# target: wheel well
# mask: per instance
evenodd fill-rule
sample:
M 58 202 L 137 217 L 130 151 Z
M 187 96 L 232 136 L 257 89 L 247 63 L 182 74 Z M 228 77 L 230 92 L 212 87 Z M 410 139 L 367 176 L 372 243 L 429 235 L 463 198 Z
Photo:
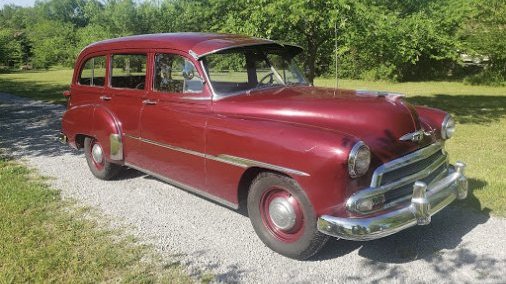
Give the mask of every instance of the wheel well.
M 253 181 L 260 173 L 265 172 L 269 172 L 290 177 L 284 173 L 275 171 L 268 169 L 257 167 L 251 167 L 246 170 L 241 177 L 238 188 L 238 204 L 239 206 L 238 211 L 244 214 L 247 214 L 247 200 L 250 187 Z
M 84 141 L 86 137 L 90 137 L 89 136 L 82 134 L 77 134 L 75 138 L 75 143 L 77 148 L 79 149 L 84 147 Z

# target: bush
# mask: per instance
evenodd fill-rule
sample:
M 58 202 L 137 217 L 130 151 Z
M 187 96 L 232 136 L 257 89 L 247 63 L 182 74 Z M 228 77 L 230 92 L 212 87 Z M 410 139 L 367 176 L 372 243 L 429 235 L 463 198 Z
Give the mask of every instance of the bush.
M 506 78 L 503 74 L 489 70 L 484 70 L 483 72 L 473 75 L 469 76 L 464 79 L 464 83 L 466 84 L 475 85 L 480 85 L 501 86 L 506 86 Z

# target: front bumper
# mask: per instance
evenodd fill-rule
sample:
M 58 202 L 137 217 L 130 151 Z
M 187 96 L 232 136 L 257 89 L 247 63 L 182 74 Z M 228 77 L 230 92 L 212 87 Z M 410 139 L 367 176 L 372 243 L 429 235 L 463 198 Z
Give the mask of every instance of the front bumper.
M 424 182 L 416 182 L 413 187 L 413 194 L 410 202 L 404 207 L 395 209 L 372 217 L 360 218 L 345 218 L 326 215 L 321 216 L 318 220 L 317 227 L 319 231 L 325 234 L 344 239 L 353 240 L 364 241 L 376 239 L 387 236 L 416 225 L 424 225 L 429 224 L 431 220 L 431 216 L 437 213 L 456 199 L 466 199 L 468 190 L 468 183 L 464 174 L 465 164 L 457 162 L 454 167 L 450 168 L 449 174 L 429 187 Z

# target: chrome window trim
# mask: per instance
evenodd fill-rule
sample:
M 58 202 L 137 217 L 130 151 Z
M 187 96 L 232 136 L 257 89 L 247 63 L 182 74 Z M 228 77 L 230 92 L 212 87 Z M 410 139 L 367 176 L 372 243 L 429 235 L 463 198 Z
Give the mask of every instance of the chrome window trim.
M 426 147 L 406 155 L 399 158 L 386 163 L 378 167 L 374 172 L 371 180 L 370 187 L 377 187 L 381 185 L 381 179 L 384 173 L 392 171 L 403 167 L 407 165 L 424 159 L 430 156 L 438 151 L 443 151 L 443 155 L 446 156 L 446 154 L 443 150 L 443 145 L 441 142 L 437 142 Z
M 302 176 L 310 176 L 308 173 L 301 171 L 268 163 L 235 156 L 224 154 L 220 154 L 215 156 L 175 146 L 169 144 L 161 143 L 151 140 L 133 136 L 131 135 L 125 134 L 126 137 L 150 144 L 176 151 L 195 156 L 224 163 L 243 168 L 258 167 L 265 168 L 281 172 L 288 174 L 292 174 Z
M 232 208 L 236 210 L 239 208 L 238 204 L 229 201 L 215 196 L 215 195 L 210 194 L 205 191 L 188 185 L 166 177 L 138 166 L 134 165 L 130 163 L 125 163 L 126 166 L 137 170 L 145 173 L 156 178 L 168 183 L 172 185 L 183 189 L 190 192 L 204 197 L 208 199 L 224 205 L 228 207 Z

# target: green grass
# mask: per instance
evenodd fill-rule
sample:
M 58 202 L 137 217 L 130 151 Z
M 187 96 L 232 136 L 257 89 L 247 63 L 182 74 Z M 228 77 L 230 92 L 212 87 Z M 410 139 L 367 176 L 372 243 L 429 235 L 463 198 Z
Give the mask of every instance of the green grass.
M 373 82 L 354 80 L 339 80 L 339 87 L 344 88 L 392 91 L 406 94 L 409 102 L 416 104 L 425 105 L 442 109 L 451 113 L 457 120 L 457 128 L 455 136 L 449 140 L 446 145 L 452 161 L 460 160 L 466 162 L 471 191 L 467 200 L 456 203 L 486 213 L 490 212 L 495 215 L 506 216 L 506 155 L 506 87 L 471 86 L 456 82 L 411 82 L 407 83 Z M 314 85 L 334 87 L 336 81 L 332 79 L 317 79 Z
M 113 282 L 144 283 L 162 282 L 187 283 L 192 281 L 177 264 L 163 264 L 159 258 L 154 255 L 149 247 L 139 245 L 130 237 L 124 237 L 120 232 L 108 230 L 94 220 L 92 212 L 75 206 L 66 201 L 62 201 L 58 192 L 49 188 L 42 179 L 20 164 L 0 158 L 0 283 L 35 283 L 47 282 L 80 283 Z
M 406 93 L 409 102 L 438 108 L 448 111 L 454 115 L 458 123 L 456 135 L 446 144 L 452 161 L 459 160 L 465 161 L 468 165 L 467 173 L 470 178 L 471 192 L 469 199 L 459 204 L 482 211 L 492 211 L 493 214 L 506 216 L 506 163 L 502 162 L 506 160 L 506 87 L 471 86 L 456 82 L 411 82 L 407 83 L 377 82 L 354 80 L 339 80 L 339 86 L 343 88 L 378 90 Z M 43 100 L 57 102 L 65 102 L 61 92 L 67 88 L 72 76 L 72 70 L 57 69 L 44 72 L 30 72 L 7 74 L 0 74 L 0 91 Z M 333 87 L 336 80 L 330 79 L 317 78 L 314 85 Z
M 4 92 L 26 97 L 58 103 L 65 103 L 66 101 L 65 97 L 63 97 L 63 91 L 68 90 L 72 78 L 73 70 L 56 68 L 48 71 L 33 71 L 17 72 L 6 74 L 0 74 L 0 92 Z

